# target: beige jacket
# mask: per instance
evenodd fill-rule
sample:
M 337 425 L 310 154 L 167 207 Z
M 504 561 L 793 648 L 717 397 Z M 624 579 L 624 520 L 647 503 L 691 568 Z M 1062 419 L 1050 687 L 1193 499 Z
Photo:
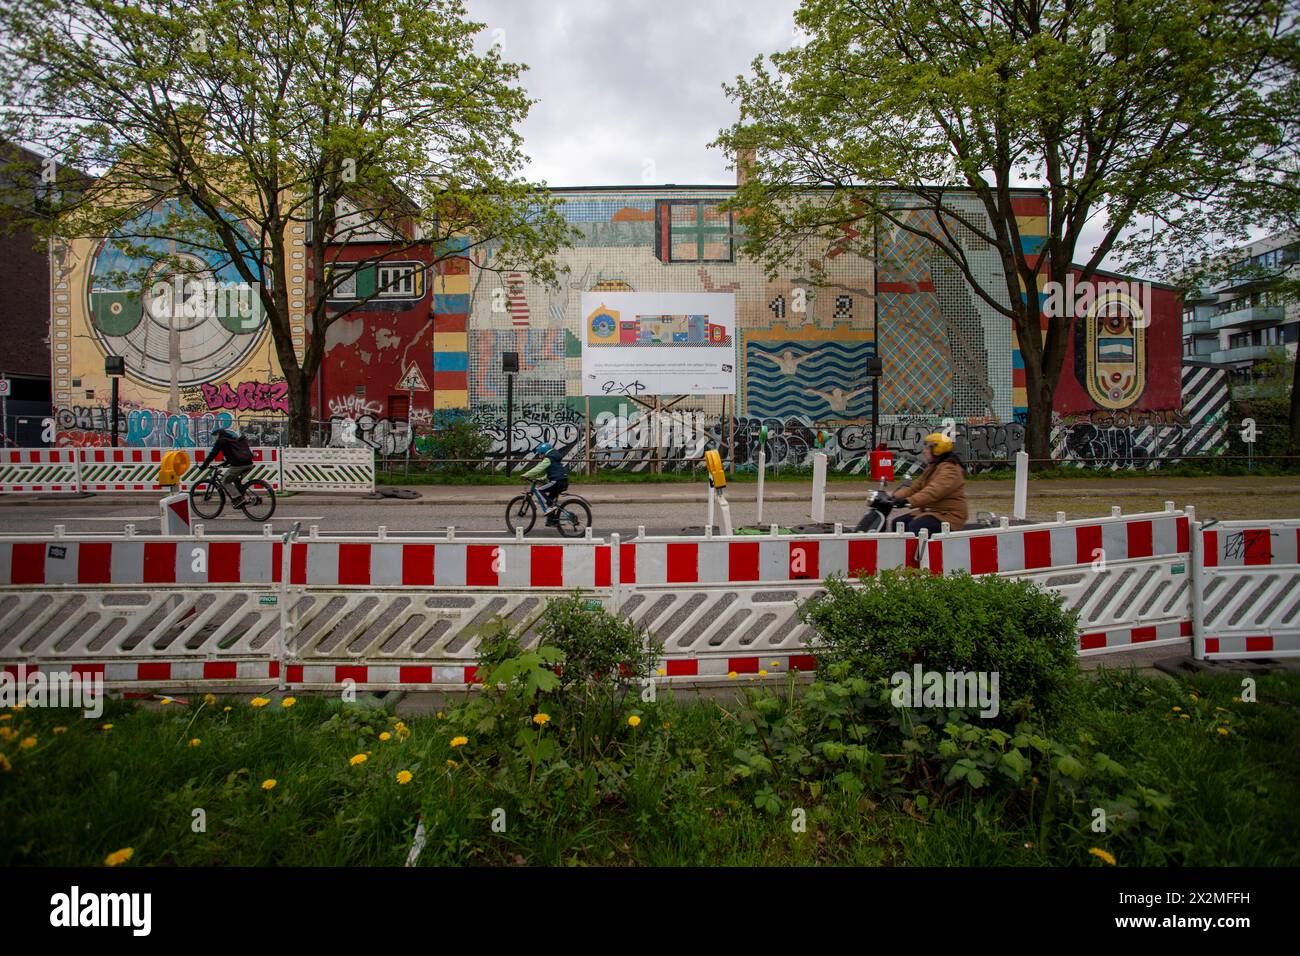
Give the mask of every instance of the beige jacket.
M 916 512 L 934 515 L 938 520 L 948 522 L 954 531 L 959 530 L 967 522 L 968 504 L 965 492 L 965 472 L 962 466 L 950 458 L 944 458 L 926 467 L 924 471 L 908 485 L 903 485 L 895 495 L 905 497 Z

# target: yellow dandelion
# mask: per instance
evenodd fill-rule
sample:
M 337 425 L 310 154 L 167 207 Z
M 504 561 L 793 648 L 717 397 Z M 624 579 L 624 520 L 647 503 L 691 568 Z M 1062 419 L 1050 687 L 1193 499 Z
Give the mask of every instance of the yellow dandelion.
M 19 745 L 20 749 L 27 750 L 34 748 L 38 742 L 37 738 L 33 736 L 29 736 L 22 740 Z
M 256 708 L 260 708 L 265 706 L 271 702 L 268 698 L 260 697 L 255 697 L 250 701 L 250 705 Z
M 296 703 L 296 698 L 292 697 L 285 697 L 281 702 L 281 707 L 287 709 L 293 707 Z
M 112 723 L 106 723 L 101 726 L 101 730 L 106 732 L 112 730 L 114 726 Z
M 6 756 L 2 753 L 0 753 L 0 771 L 8 772 L 13 768 Z
M 11 741 L 17 737 L 17 732 L 7 727 L 0 727 L 0 737 L 7 741 Z
M 1229 734 L 1229 730 L 1225 727 L 1221 727 L 1217 729 L 1218 735 L 1226 736 Z
M 160 706 L 164 706 L 174 702 L 175 699 L 165 696 L 160 699 Z
M 449 758 L 446 762 L 448 767 L 453 768 L 457 767 L 459 763 Z
M 392 734 L 388 731 L 384 731 L 378 735 L 379 739 L 386 742 L 392 738 Z
M 436 713 L 436 719 L 440 719 L 438 720 L 444 719 L 444 714 L 441 710 Z
M 730 671 L 728 674 L 728 679 L 736 679 L 738 675 L 736 671 Z
M 12 714 L 4 714 L 0 716 L 0 722 L 9 722 L 12 718 Z
M 657 675 L 662 676 L 666 676 L 666 668 L 658 668 L 656 671 Z
M 189 742 L 189 746 L 193 748 L 201 745 L 201 738 L 192 738 Z
M 764 677 L 768 675 L 768 671 L 766 669 L 762 669 L 758 672 L 760 677 Z
M 542 726 L 549 722 L 551 718 L 547 713 L 538 713 L 533 716 L 532 720 L 537 726 Z
M 350 758 L 349 763 L 352 766 L 356 766 L 365 762 L 368 760 L 368 756 L 364 753 L 359 753 Z
M 134 854 L 133 848 L 125 848 L 109 854 L 105 859 L 104 864 L 109 867 L 115 867 L 130 860 Z
M 1186 714 L 1180 714 L 1180 719 L 1188 720 L 1190 719 L 1190 715 Z
M 206 693 L 203 699 L 206 705 L 210 706 L 214 706 L 217 702 L 217 698 L 214 694 L 210 693 Z
M 268 778 L 262 782 L 261 789 L 268 791 L 274 789 L 277 785 L 278 781 L 274 778 Z
M 1194 702 L 1199 701 L 1199 697 L 1194 693 L 1189 694 L 1190 699 Z
M 413 774 L 407 770 L 402 770 L 396 774 L 396 780 L 399 785 L 404 785 L 409 783 L 413 778 Z
M 451 739 L 450 744 L 451 748 L 457 748 L 465 745 L 469 742 L 467 737 L 463 736 L 457 736 Z
M 627 722 L 629 726 L 634 728 L 638 726 L 641 722 L 641 718 L 636 715 L 629 716 L 629 717 Z
M 1108 852 L 1099 848 L 1091 848 L 1088 853 L 1100 859 L 1104 862 L 1110 865 L 1115 865 L 1116 861 L 1114 856 Z
M 228 713 L 232 711 L 232 707 L 228 705 L 223 707 L 223 711 L 224 713 Z
M 1181 712 L 1181 707 L 1175 706 L 1171 710 L 1176 713 Z
M 53 728 L 54 735 L 59 735 L 65 733 L 69 729 L 65 726 L 60 726 Z
M 780 662 L 776 660 L 772 660 L 770 664 L 771 668 L 777 668 L 780 666 Z

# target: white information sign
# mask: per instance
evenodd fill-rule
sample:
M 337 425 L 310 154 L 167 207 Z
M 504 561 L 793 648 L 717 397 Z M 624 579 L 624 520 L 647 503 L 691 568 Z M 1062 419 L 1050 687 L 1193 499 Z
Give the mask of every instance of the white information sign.
M 659 395 L 736 394 L 736 342 L 735 301 L 733 293 L 648 293 L 596 291 L 582 294 L 582 394 L 590 396 L 602 395 L 644 397 Z

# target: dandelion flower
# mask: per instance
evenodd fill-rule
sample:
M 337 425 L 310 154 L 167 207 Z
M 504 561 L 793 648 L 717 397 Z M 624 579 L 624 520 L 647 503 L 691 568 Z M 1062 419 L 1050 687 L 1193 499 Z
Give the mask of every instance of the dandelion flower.
M 281 707 L 287 709 L 293 707 L 296 703 L 296 698 L 292 697 L 285 697 L 281 702 Z
M 7 741 L 11 741 L 17 737 L 17 732 L 7 727 L 0 727 L 0 737 Z
M 413 778 L 413 774 L 407 770 L 402 770 L 396 774 L 396 780 L 399 785 L 404 785 L 409 783 Z
M 1100 859 L 1104 862 L 1110 865 L 1115 865 L 1116 861 L 1114 856 L 1108 852 L 1099 848 L 1091 848 L 1088 853 Z
M 33 736 L 29 736 L 22 740 L 19 745 L 21 750 L 28 750 L 34 748 L 37 744 L 37 738 Z
M 160 701 L 160 706 L 164 706 L 174 702 L 174 699 L 167 696 L 163 696 Z
M 1229 734 L 1229 730 L 1225 727 L 1221 727 L 1216 730 L 1219 735 L 1226 736 Z
M 217 702 L 217 699 L 215 695 L 211 693 L 206 693 L 203 698 L 205 703 L 210 706 L 214 706 Z
M 224 713 L 228 713 L 232 711 L 232 707 L 228 705 L 222 708 Z
M 736 679 L 738 673 L 734 671 L 730 671 L 728 674 L 728 679 Z
M 457 767 L 459 763 L 449 758 L 446 762 L 448 767 L 453 768 Z
M 0 716 L 0 722 L 9 722 L 12 718 L 12 714 L 4 714 Z
M 264 790 L 268 791 L 274 789 L 277 785 L 278 781 L 273 778 L 268 778 L 262 782 L 261 787 Z
M 1186 714 L 1180 714 L 1180 719 L 1188 720 L 1190 719 L 1190 715 Z
M 201 745 L 201 741 L 200 738 L 192 738 L 189 742 L 189 746 L 193 748 Z
M 465 745 L 469 742 L 467 737 L 463 736 L 457 736 L 451 739 L 450 744 L 451 748 L 457 748 Z
M 551 718 L 547 713 L 538 713 L 533 716 L 532 720 L 537 726 L 542 726 L 549 722 Z
M 1194 693 L 1193 693 L 1189 695 L 1190 699 L 1194 702 L 1199 701 L 1199 697 Z
M 634 728 L 638 726 L 641 722 L 641 718 L 636 715 L 629 716 L 629 717 L 627 722 L 629 726 Z
M 1173 712 L 1178 713 L 1182 711 L 1181 707 L 1175 706 L 1172 709 Z
M 54 735 L 59 735 L 64 733 L 68 730 L 66 726 L 60 726 L 53 728 Z
M 656 671 L 657 675 L 662 676 L 666 676 L 666 668 L 658 668 Z
M 772 660 L 770 664 L 771 668 L 777 668 L 780 666 L 780 662 L 776 660 Z
M 436 719 L 440 719 L 438 720 L 444 719 L 444 714 L 441 710 L 436 713 Z
M 349 763 L 352 766 L 356 766 L 365 762 L 368 760 L 368 756 L 363 753 L 359 753 L 350 758 Z
M 109 854 L 105 859 L 104 864 L 109 867 L 115 867 L 130 860 L 134 854 L 133 848 L 125 848 Z
M 114 726 L 112 723 L 106 723 L 101 726 L 101 730 L 106 731 L 111 731 Z
M 384 731 L 378 735 L 378 739 L 385 742 L 392 738 L 392 734 L 388 731 Z
M 255 697 L 250 701 L 250 705 L 256 708 L 260 708 L 265 706 L 271 702 L 268 698 L 260 697 Z
M 762 669 L 758 672 L 760 677 L 764 677 L 768 675 L 768 671 L 766 669 Z
M 1242 698 L 1240 697 L 1234 697 L 1232 702 L 1238 703 L 1242 702 Z

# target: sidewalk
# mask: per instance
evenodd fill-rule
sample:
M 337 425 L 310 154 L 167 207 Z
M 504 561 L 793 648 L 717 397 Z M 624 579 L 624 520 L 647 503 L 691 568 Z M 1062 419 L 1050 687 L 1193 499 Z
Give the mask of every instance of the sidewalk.
M 1109 502 L 1130 498 L 1160 498 L 1182 502 L 1194 495 L 1300 496 L 1300 477 L 1147 478 L 1127 476 L 1113 479 L 1052 480 L 1029 483 L 1029 500 L 1065 498 Z M 281 500 L 361 504 L 370 501 L 383 504 L 431 505 L 483 503 L 485 496 L 503 500 L 519 492 L 511 485 L 435 485 L 377 486 L 416 492 L 419 498 L 370 498 L 364 493 L 297 493 Z M 708 484 L 703 480 L 697 483 L 644 483 L 614 484 L 573 482 L 568 489 L 595 504 L 672 503 L 704 502 Z M 160 496 L 155 493 L 100 494 L 82 498 L 65 495 L 32 493 L 0 496 L 0 508 L 25 504 L 44 505 L 60 500 L 74 501 L 81 505 L 117 505 L 147 501 L 155 503 Z M 766 502 L 811 501 L 811 482 L 767 482 L 763 496 Z M 826 501 L 862 501 L 875 485 L 865 479 L 860 481 L 835 480 L 827 483 Z M 970 481 L 967 486 L 968 498 L 983 500 L 1012 497 L 1015 483 L 1010 480 Z M 726 493 L 729 501 L 741 503 L 756 501 L 757 484 L 750 482 L 727 485 Z

